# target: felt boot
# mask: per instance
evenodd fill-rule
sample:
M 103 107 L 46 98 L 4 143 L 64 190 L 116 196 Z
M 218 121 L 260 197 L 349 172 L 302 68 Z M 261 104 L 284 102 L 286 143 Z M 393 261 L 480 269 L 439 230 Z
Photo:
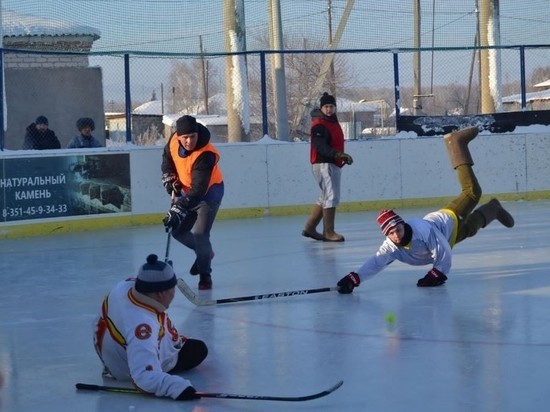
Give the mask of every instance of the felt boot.
M 323 235 L 317 231 L 317 227 L 323 217 L 323 208 L 319 205 L 315 205 L 313 208 L 302 232 L 302 236 L 311 238 L 315 240 L 324 240 Z
M 444 140 L 452 167 L 455 169 L 459 166 L 465 164 L 472 166 L 474 163 L 468 148 L 468 143 L 476 137 L 478 133 L 478 128 L 474 126 L 459 130 L 445 135 Z
M 486 227 L 489 223 L 496 219 L 504 226 L 509 228 L 513 227 L 515 223 L 513 218 L 511 214 L 503 208 L 499 201 L 495 197 L 487 203 L 479 207 L 474 213 L 477 211 L 484 217 L 484 223 L 482 227 Z
M 336 208 L 324 208 L 323 211 L 323 223 L 324 227 L 323 234 L 324 241 L 337 242 L 341 242 L 345 240 L 343 236 L 339 234 L 334 231 L 335 218 Z

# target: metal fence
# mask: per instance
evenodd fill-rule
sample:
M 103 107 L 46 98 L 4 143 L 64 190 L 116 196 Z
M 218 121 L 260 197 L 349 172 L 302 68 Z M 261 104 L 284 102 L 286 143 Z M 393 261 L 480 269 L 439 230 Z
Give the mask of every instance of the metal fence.
M 113 143 L 156 144 L 170 132 L 170 121 L 183 114 L 195 115 L 212 130 L 218 141 L 255 141 L 266 135 L 282 140 L 301 140 L 309 138 L 309 113 L 317 105 L 322 92 L 327 91 L 337 96 L 338 113 L 347 138 L 355 139 L 396 133 L 396 119 L 403 114 L 428 115 L 465 115 L 481 113 L 480 54 L 484 49 L 494 52 L 498 78 L 491 79 L 498 102 L 497 111 L 541 109 L 549 108 L 550 96 L 531 99 L 531 94 L 541 95 L 535 85 L 550 78 L 550 45 L 519 45 L 494 48 L 456 48 L 344 50 L 287 50 L 283 52 L 265 51 L 230 54 L 202 55 L 135 53 L 102 54 L 93 52 L 86 55 L 90 67 L 100 67 L 103 87 L 101 112 L 105 113 L 106 137 Z M 20 70 L 24 65 L 46 69 L 56 68 L 53 61 L 36 63 L 36 52 L 3 49 L 3 67 L 6 72 Z M 10 120 L 10 113 L 26 112 L 30 121 L 37 112 L 30 100 L 25 107 L 13 106 L 3 97 L 2 102 Z M 235 112 L 245 132 L 234 140 L 227 126 Z M 69 57 L 82 58 L 79 53 L 41 52 L 41 56 L 64 58 L 62 64 L 71 66 Z M 271 64 L 278 55 L 284 63 L 284 90 L 274 81 L 282 67 Z M 54 105 L 63 98 L 65 88 L 81 87 L 77 84 L 66 84 L 62 84 L 48 103 Z M 277 113 L 277 98 L 286 97 L 286 113 Z M 288 134 L 280 135 L 278 130 L 282 120 L 288 127 Z M 82 102 L 75 99 L 71 104 L 77 107 L 88 98 L 82 94 Z M 2 135 L 1 147 L 9 140 L 9 136 Z M 36 89 L 29 92 L 39 95 L 45 91 Z M 51 76 L 56 76 L 56 70 L 50 70 Z

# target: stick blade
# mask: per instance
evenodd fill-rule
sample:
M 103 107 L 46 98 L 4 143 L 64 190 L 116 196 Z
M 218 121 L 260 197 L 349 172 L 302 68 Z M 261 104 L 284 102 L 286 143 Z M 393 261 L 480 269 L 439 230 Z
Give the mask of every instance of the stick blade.
M 197 306 L 202 306 L 215 305 L 217 301 L 211 300 L 202 299 L 195 294 L 188 285 L 182 278 L 177 278 L 177 286 L 180 291 L 189 301 Z
M 75 385 L 76 389 L 81 390 L 93 390 L 97 391 L 102 389 L 101 388 L 99 385 L 80 383 L 76 383 Z
M 320 398 L 328 395 L 340 388 L 343 385 L 344 381 L 342 380 L 338 382 L 335 385 L 328 389 L 312 395 L 306 397 L 302 397 L 305 398 L 302 400 L 310 400 Z
M 196 395 L 202 398 L 213 398 L 232 399 L 253 400 L 276 401 L 296 402 L 307 401 L 324 397 L 335 391 L 343 385 L 343 379 L 328 389 L 314 394 L 303 396 L 274 396 L 252 395 L 247 395 L 223 393 L 216 393 L 196 392 Z

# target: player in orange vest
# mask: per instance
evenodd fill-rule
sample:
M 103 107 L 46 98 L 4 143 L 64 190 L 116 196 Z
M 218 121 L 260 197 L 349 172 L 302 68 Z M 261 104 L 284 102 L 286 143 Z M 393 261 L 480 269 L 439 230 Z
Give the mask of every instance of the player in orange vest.
M 163 151 L 161 169 L 163 173 L 162 181 L 168 193 L 177 197 L 163 221 L 165 226 L 171 229 L 174 238 L 195 252 L 196 258 L 190 270 L 190 275 L 200 275 L 198 286 L 199 290 L 207 290 L 212 288 L 211 267 L 211 262 L 214 255 L 210 239 L 210 233 L 224 194 L 224 187 L 223 176 L 218 164 L 220 157 L 219 152 L 210 142 L 210 131 L 191 116 L 186 115 L 179 118 L 176 123 L 176 131 L 170 138 Z

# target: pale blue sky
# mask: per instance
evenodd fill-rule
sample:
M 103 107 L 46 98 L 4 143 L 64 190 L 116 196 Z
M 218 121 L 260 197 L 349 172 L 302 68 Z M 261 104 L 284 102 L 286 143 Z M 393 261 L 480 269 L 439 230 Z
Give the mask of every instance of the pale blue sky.
M 128 50 L 177 53 L 195 53 L 199 51 L 198 42 L 199 34 L 203 37 L 204 46 L 208 52 L 223 52 L 223 0 L 0 0 L 3 8 L 43 17 L 66 20 L 74 23 L 91 25 L 101 31 L 102 37 L 94 46 L 94 51 L 124 51 Z M 384 0 L 356 0 L 340 48 L 378 48 L 413 47 L 413 0 L 398 0 L 391 2 Z M 423 43 L 427 48 L 433 44 L 438 47 L 453 46 L 472 46 L 475 34 L 475 0 L 421 0 Z M 550 0 L 500 0 L 501 33 L 503 44 L 538 44 L 547 43 L 550 36 Z M 284 32 L 287 36 L 326 40 L 328 36 L 328 0 L 280 0 Z M 267 8 L 267 0 L 244 0 L 249 50 L 263 47 L 256 39 L 265 36 Z M 348 0 L 332 0 L 332 24 L 334 32 Z
M 2 8 L 43 18 L 56 19 L 92 26 L 101 32 L 101 38 L 95 42 L 92 51 L 96 53 L 138 51 L 153 53 L 199 53 L 199 37 L 201 35 L 206 53 L 224 52 L 223 19 L 223 0 L 0 0 Z M 356 0 L 339 48 L 352 49 L 413 48 L 413 0 Z M 422 0 L 422 47 L 468 47 L 474 44 L 476 19 L 475 0 Z M 550 44 L 550 0 L 500 0 L 501 44 Z M 328 37 L 328 0 L 280 0 L 285 37 L 296 39 L 306 38 L 324 43 Z M 161 82 L 168 92 L 167 77 L 170 67 L 168 60 L 156 59 L 156 61 L 137 61 L 132 65 L 133 77 L 133 98 L 148 99 L 154 89 L 159 95 Z M 393 82 L 391 54 L 379 54 L 352 57 L 354 73 L 364 87 L 390 86 Z M 266 38 L 267 22 L 267 0 L 244 0 L 248 50 L 258 50 L 266 46 L 259 40 Z M 439 82 L 463 82 L 471 60 L 471 52 L 464 51 L 449 56 L 443 53 L 436 54 L 433 69 Z M 120 63 L 105 66 L 104 62 L 113 58 L 92 58 L 92 63 L 104 66 L 104 75 L 106 100 L 120 97 L 123 89 L 122 67 Z M 332 25 L 334 33 L 348 0 L 332 0 Z M 550 63 L 549 49 L 529 60 L 528 69 Z M 510 67 L 502 75 L 516 80 L 519 76 L 519 64 L 515 54 L 509 58 Z M 423 78 L 431 74 L 431 55 L 423 54 Z M 404 54 L 402 65 L 407 65 L 410 58 Z M 402 83 L 411 81 L 404 76 Z

